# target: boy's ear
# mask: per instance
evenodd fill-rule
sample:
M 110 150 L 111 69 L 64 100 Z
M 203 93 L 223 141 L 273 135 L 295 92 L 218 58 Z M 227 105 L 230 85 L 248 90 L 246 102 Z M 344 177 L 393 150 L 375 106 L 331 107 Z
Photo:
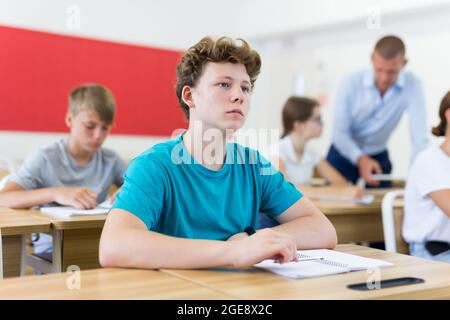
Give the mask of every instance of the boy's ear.
M 68 111 L 65 116 L 65 122 L 67 127 L 70 128 L 71 128 L 72 122 L 72 117 L 70 113 Z
M 184 103 L 190 108 L 194 108 L 195 106 L 192 95 L 192 88 L 188 86 L 184 86 L 182 90 L 181 97 Z

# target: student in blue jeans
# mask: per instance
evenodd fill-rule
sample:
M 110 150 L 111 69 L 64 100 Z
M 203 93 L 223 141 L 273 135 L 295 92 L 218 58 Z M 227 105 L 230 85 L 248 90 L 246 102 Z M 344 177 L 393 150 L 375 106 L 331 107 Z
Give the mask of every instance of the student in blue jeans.
M 202 268 L 223 266 L 238 267 L 247 267 L 268 258 L 274 258 L 283 263 L 296 260 L 296 250 L 302 248 L 333 248 L 337 241 L 334 228 L 325 216 L 256 151 L 235 143 L 226 143 L 234 132 L 243 126 L 248 113 L 251 93 L 261 65 L 260 55 L 243 40 L 237 41 L 224 37 L 216 40 L 206 37 L 187 50 L 177 67 L 176 95 L 189 122 L 189 129 L 175 139 L 154 146 L 133 160 L 125 176 L 125 182 L 105 223 L 100 242 L 100 264 L 107 267 L 158 268 Z M 259 210 L 282 222 L 279 226 L 254 232 L 257 224 Z

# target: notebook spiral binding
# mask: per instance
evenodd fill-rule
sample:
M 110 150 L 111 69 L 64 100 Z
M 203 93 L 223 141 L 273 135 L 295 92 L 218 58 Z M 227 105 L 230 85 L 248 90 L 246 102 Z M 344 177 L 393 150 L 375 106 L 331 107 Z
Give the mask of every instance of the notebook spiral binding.
M 320 263 L 326 265 L 335 267 L 339 268 L 348 269 L 349 267 L 349 265 L 337 262 L 324 259 L 319 259 L 321 260 L 315 260 L 312 262 Z M 298 254 L 296 255 L 300 258 L 312 258 L 314 257 L 304 254 Z

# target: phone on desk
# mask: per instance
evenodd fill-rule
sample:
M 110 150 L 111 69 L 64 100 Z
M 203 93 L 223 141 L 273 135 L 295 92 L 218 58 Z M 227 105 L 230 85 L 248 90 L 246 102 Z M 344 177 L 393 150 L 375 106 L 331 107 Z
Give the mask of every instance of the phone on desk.
M 373 284 L 373 286 L 371 286 L 367 283 L 359 283 L 346 286 L 350 289 L 363 291 L 367 291 L 377 289 L 389 288 L 392 287 L 408 285 L 422 283 L 426 282 L 424 280 L 420 278 L 410 277 L 400 277 L 402 278 L 398 278 L 382 280 L 379 283 L 379 285 Z

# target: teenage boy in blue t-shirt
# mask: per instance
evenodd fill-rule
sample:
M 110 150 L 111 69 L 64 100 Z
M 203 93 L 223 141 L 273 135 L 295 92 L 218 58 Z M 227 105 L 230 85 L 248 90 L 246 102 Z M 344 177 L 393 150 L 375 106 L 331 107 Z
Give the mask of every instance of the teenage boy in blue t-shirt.
M 246 267 L 268 258 L 275 258 L 282 263 L 296 260 L 296 250 L 310 248 L 333 248 L 337 242 L 335 230 L 326 217 L 256 151 L 234 143 L 227 143 L 227 139 L 237 130 L 243 126 L 248 112 L 251 93 L 261 65 L 259 54 L 244 41 L 237 42 L 225 37 L 216 40 L 206 37 L 188 50 L 177 67 L 177 78 L 176 91 L 180 104 L 189 122 L 189 129 L 175 140 L 156 145 L 133 160 L 125 176 L 125 183 L 105 224 L 100 243 L 100 261 L 103 266 L 113 267 L 156 268 L 202 268 L 223 266 Z M 253 234 L 252 229 L 257 228 L 258 212 L 264 212 L 278 220 L 281 224 L 273 228 L 260 230 Z

